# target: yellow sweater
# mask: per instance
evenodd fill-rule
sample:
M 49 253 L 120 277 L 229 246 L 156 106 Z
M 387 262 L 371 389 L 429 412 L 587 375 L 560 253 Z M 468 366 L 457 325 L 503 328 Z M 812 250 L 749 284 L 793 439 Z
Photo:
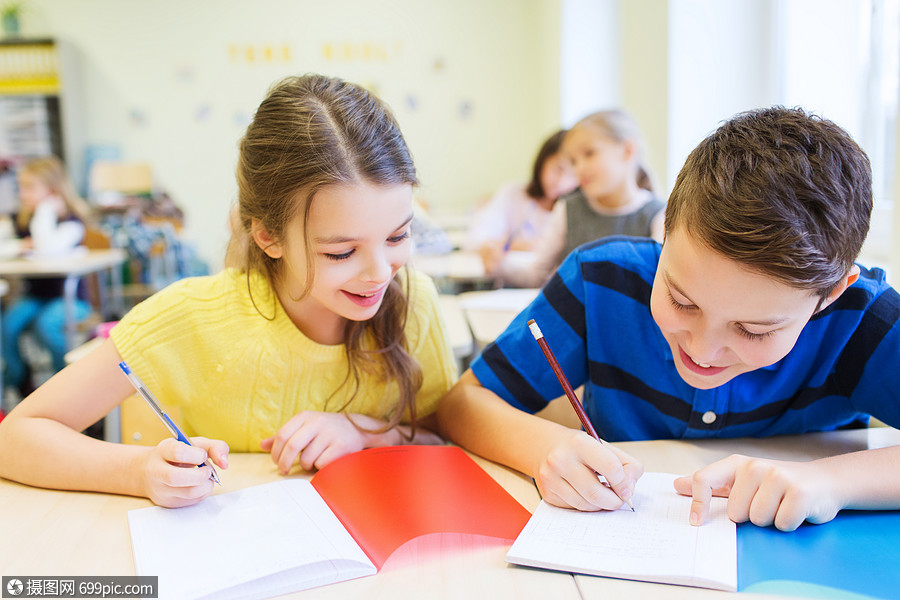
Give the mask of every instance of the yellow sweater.
M 255 272 L 251 273 L 252 302 L 248 289 L 246 273 L 228 268 L 217 275 L 180 280 L 135 307 L 111 330 L 111 337 L 121 356 L 165 405 L 179 406 L 186 434 L 225 440 L 233 451 L 259 451 L 259 441 L 276 433 L 293 415 L 305 410 L 337 412 L 345 403 L 353 386 L 346 385 L 333 395 L 348 373 L 344 345 L 324 345 L 313 342 L 297 329 L 281 307 L 265 277 Z M 434 285 L 428 277 L 409 269 L 411 305 L 406 334 L 409 350 L 423 368 L 424 383 L 417 395 L 417 415 L 426 416 L 435 412 L 438 401 L 454 382 L 456 369 Z M 384 419 L 390 413 L 398 397 L 396 383 L 389 391 L 384 381 L 361 372 L 359 391 L 347 411 Z M 253 300 L 266 317 L 276 316 L 272 321 L 259 314 Z

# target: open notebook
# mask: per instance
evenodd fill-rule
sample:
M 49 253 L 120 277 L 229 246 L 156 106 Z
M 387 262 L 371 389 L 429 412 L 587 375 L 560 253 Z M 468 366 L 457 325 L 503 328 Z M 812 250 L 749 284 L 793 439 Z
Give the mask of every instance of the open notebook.
M 128 516 L 137 575 L 159 575 L 159 598 L 259 599 L 376 573 L 394 550 L 411 539 L 430 533 L 469 533 L 514 540 L 530 516 L 524 508 L 459 448 L 447 446 L 405 446 L 366 450 L 343 457 L 318 472 L 311 480 L 292 478 L 213 496 L 197 505 L 179 509 L 153 507 L 129 511 Z
M 594 575 L 733 591 L 737 589 L 736 526 L 725 514 L 725 499 L 714 497 L 708 521 L 701 527 L 690 526 L 688 519 L 691 498 L 678 495 L 673 488 L 674 475 L 661 473 L 644 473 L 635 488 L 634 513 L 626 507 L 617 511 L 585 512 L 561 508 L 542 502 L 507 554 L 506 561 L 516 564 Z

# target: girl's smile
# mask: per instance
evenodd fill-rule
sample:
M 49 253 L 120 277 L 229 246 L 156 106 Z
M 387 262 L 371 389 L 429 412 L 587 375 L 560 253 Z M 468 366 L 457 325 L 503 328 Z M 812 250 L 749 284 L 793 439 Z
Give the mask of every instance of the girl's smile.
M 363 293 L 354 293 L 349 291 L 343 290 L 343 293 L 353 302 L 362 307 L 370 307 L 379 304 L 383 298 L 386 287 L 385 285 L 379 289 L 371 292 Z

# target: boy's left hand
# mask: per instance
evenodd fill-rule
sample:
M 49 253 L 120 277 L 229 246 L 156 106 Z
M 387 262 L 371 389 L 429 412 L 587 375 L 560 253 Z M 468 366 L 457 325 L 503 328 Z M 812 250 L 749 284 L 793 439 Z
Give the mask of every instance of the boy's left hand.
M 366 441 L 366 434 L 355 426 L 345 414 L 310 411 L 304 411 L 297 414 L 278 430 L 275 436 L 262 440 L 261 449 L 270 452 L 273 460 L 278 465 L 279 473 L 288 474 L 299 456 L 300 466 L 305 470 L 319 469 L 341 456 L 364 449 Z
M 692 477 L 680 477 L 674 481 L 677 493 L 693 496 L 690 517 L 691 525 L 701 525 L 708 517 L 710 500 L 713 495 L 728 498 L 727 507 L 728 518 L 737 523 L 749 521 L 760 526 L 773 525 L 782 531 L 793 531 L 806 520 L 812 523 L 822 523 L 833 519 L 842 506 L 840 498 L 840 484 L 822 461 L 802 462 L 780 461 L 733 455 L 696 471 Z

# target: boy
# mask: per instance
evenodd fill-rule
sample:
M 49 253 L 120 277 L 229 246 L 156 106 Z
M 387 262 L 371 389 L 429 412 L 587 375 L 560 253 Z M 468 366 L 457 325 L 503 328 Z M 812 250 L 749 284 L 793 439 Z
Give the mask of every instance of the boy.
M 870 414 L 894 426 L 900 425 L 900 296 L 885 282 L 882 270 L 864 270 L 853 263 L 867 234 L 872 204 L 871 173 L 866 155 L 842 128 L 796 109 L 773 108 L 740 114 L 720 127 L 691 153 L 675 184 L 666 211 L 664 245 L 638 238 L 606 238 L 581 247 L 570 255 L 534 301 L 474 363 L 442 401 L 438 418 L 445 435 L 464 447 L 533 476 L 546 501 L 583 510 L 615 509 L 630 496 L 643 467 L 620 449 L 533 415 L 559 394 L 559 384 L 525 323 L 532 317 L 543 330 L 572 386 L 584 385 L 584 407 L 601 437 L 610 442 L 642 439 L 759 436 L 819 431 L 865 424 Z M 728 515 L 734 520 L 793 530 L 805 520 L 824 523 L 842 509 L 900 508 L 900 446 L 797 464 L 733 456 L 676 481 L 677 492 L 693 496 L 690 521 L 697 526 L 706 519 L 711 494 L 728 495 Z M 605 476 L 611 489 L 599 483 L 595 473 Z

